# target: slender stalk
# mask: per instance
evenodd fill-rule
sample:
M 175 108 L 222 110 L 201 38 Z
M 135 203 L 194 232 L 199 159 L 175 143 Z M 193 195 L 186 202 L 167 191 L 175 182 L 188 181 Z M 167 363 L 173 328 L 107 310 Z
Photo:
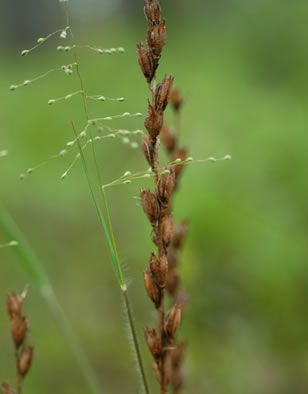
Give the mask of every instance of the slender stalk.
M 89 361 L 80 343 L 75 335 L 70 323 L 57 298 L 48 276 L 43 267 L 30 246 L 24 238 L 21 232 L 13 220 L 2 205 L 0 204 L 0 223 L 3 230 L 9 239 L 15 239 L 18 243 L 14 250 L 22 265 L 29 275 L 32 281 L 40 290 L 42 295 L 52 311 L 63 331 L 75 356 L 81 371 L 87 383 L 92 394 L 101 394 L 102 392 L 99 381 L 94 370 Z
M 145 394 L 149 394 L 149 388 L 146 377 L 144 368 L 135 325 L 131 308 L 129 302 L 127 291 L 127 288 L 121 268 L 118 257 L 114 235 L 112 228 L 111 220 L 106 198 L 103 187 L 102 188 L 102 194 L 110 231 L 109 233 L 102 213 L 94 191 L 94 188 L 89 173 L 86 161 L 78 137 L 77 142 L 82 164 L 87 180 L 95 207 L 101 224 L 111 257 L 114 270 L 120 285 L 128 320 L 131 336 L 133 341 L 133 345 L 142 382 Z M 77 138 L 76 130 L 72 122 L 73 130 Z

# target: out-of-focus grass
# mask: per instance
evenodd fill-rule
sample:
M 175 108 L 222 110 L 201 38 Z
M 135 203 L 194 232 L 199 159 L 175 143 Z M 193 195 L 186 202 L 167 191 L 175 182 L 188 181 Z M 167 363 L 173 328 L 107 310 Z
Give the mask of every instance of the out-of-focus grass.
M 190 341 L 187 363 L 189 381 L 186 392 L 252 394 L 305 393 L 307 389 L 308 364 L 306 303 L 308 274 L 307 263 L 307 118 L 307 30 L 304 17 L 308 7 L 302 2 L 272 2 L 230 3 L 226 11 L 201 20 L 197 17 L 197 9 L 185 18 L 180 12 L 175 16 L 168 10 L 168 40 L 160 69 L 176 74 L 176 84 L 181 87 L 186 98 L 182 121 L 182 139 L 189 147 L 193 158 L 231 154 L 234 161 L 188 166 L 176 202 L 176 218 L 189 217 L 191 228 L 182 263 L 183 285 L 190 293 L 190 306 L 182 326 L 181 335 Z M 51 162 L 22 182 L 17 178 L 20 173 L 61 149 L 72 136 L 70 122 L 73 118 L 80 128 L 85 124 L 79 97 L 48 107 L 47 100 L 78 90 L 76 78 L 54 73 L 46 79 L 12 93 L 6 89 L 10 84 L 27 79 L 55 66 L 71 62 L 71 54 L 60 54 L 53 49 L 56 41 L 25 59 L 18 56 L 20 48 L 6 50 L 0 65 L 1 109 L 1 148 L 9 149 L 10 155 L 0 162 L 1 197 L 32 243 L 51 277 L 66 311 L 96 367 L 107 393 L 136 393 L 135 373 L 124 326 L 120 299 L 107 256 L 103 262 L 100 257 L 105 248 L 79 163 L 64 182 L 59 178 L 70 162 L 68 157 Z M 78 33 L 78 40 L 110 46 L 125 46 L 126 55 L 103 56 L 82 51 L 81 64 L 88 91 L 94 94 L 127 97 L 126 103 L 91 103 L 92 115 L 146 111 L 146 89 L 136 61 L 135 41 L 144 37 L 144 26 L 141 14 L 136 29 L 130 20 L 100 28 Z M 27 314 L 31 321 L 31 341 L 36 344 L 36 362 L 26 385 L 29 392 L 82 392 L 86 389 L 68 347 L 38 293 L 32 289 L 27 300 Z M 140 209 L 131 197 L 138 195 L 138 183 L 107 190 L 122 261 L 130 279 L 137 324 L 141 328 L 153 320 L 147 298 L 143 296 L 142 272 L 151 249 L 150 230 Z M 107 140 L 98 147 L 101 168 L 107 182 L 127 171 L 144 168 L 142 154 L 114 140 Z M 15 288 L 21 288 L 28 279 L 19 269 L 10 249 L 1 252 L 1 295 Z M 14 362 L 9 340 L 9 326 L 3 306 L 0 310 L 0 379 L 13 376 Z M 142 128 L 142 119 L 125 119 L 111 124 L 119 127 Z M 144 348 L 151 375 L 150 358 Z M 167 117 L 172 121 L 171 110 Z

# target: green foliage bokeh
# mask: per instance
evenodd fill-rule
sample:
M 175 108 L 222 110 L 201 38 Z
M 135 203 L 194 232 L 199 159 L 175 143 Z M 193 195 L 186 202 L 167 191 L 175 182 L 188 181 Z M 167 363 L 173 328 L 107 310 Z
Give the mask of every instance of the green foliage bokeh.
M 301 1 L 230 1 L 215 6 L 210 2 L 190 1 L 171 1 L 163 14 L 167 17 L 168 39 L 160 65 L 160 78 L 165 73 L 172 73 L 186 100 L 181 119 L 181 140 L 194 158 L 233 156 L 233 161 L 191 165 L 186 169 L 175 203 L 175 220 L 187 217 L 190 223 L 190 232 L 181 260 L 182 284 L 189 294 L 189 307 L 181 328 L 181 336 L 188 341 L 186 393 L 237 394 L 305 394 L 308 388 L 308 325 L 306 309 L 308 295 L 307 120 L 308 51 L 307 4 Z M 54 50 L 61 41 L 57 38 L 25 58 L 19 56 L 20 51 L 32 45 L 39 36 L 30 32 L 26 42 L 2 38 L 1 44 L 0 85 L 0 149 L 8 149 L 10 155 L 0 161 L 1 198 L 35 250 L 50 276 L 62 305 L 96 369 L 106 393 L 136 393 L 138 385 L 125 325 L 120 296 L 80 162 L 63 182 L 61 176 L 71 162 L 69 157 L 52 161 L 21 182 L 19 174 L 57 152 L 73 137 L 70 122 L 74 119 L 80 131 L 85 124 L 80 96 L 48 106 L 46 101 L 79 90 L 77 76 L 55 73 L 34 84 L 9 93 L 8 86 L 36 76 L 53 67 L 72 62 L 72 53 L 62 54 Z M 73 20 L 77 42 L 105 47 L 122 46 L 126 48 L 126 55 L 101 56 L 85 51 L 80 52 L 81 70 L 87 91 L 92 94 L 127 98 L 124 103 L 90 103 L 90 115 L 96 117 L 126 112 L 146 112 L 148 92 L 137 63 L 135 42 L 144 39 L 146 26 L 141 11 L 129 14 L 124 8 L 103 21 Z M 31 340 L 37 348 L 33 368 L 26 382 L 25 393 L 85 393 L 87 388 L 60 330 L 35 287 L 31 287 L 25 307 L 31 326 Z M 154 321 L 153 309 L 143 290 L 142 276 L 151 250 L 150 227 L 134 198 L 143 182 L 107 189 L 122 264 L 130 283 L 131 297 L 142 342 L 142 327 Z M 14 360 L 4 302 L 7 291 L 22 289 L 29 279 L 21 269 L 11 249 L 1 250 L 0 263 L 0 378 L 14 380 Z M 131 149 L 117 140 L 107 140 L 97 145 L 101 169 L 106 183 L 128 171 L 146 169 L 141 151 Z M 143 119 L 114 120 L 112 127 L 143 128 Z M 56 10 L 54 30 L 65 25 L 63 14 Z M 148 375 L 152 377 L 150 356 L 143 343 L 143 350 L 148 367 Z M 171 124 L 174 118 L 170 108 L 166 117 Z M 0 243 L 9 242 L 0 230 Z

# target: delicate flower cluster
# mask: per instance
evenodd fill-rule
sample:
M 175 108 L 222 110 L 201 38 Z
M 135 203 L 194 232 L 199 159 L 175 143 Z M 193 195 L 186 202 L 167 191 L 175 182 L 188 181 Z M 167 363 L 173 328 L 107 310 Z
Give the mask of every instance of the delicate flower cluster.
M 17 394 L 21 393 L 24 378 L 28 373 L 32 364 L 34 348 L 31 346 L 26 345 L 26 339 L 28 332 L 29 324 L 22 312 L 22 304 L 25 298 L 25 294 L 10 293 L 7 297 L 7 309 L 11 323 L 11 335 L 15 346 L 16 366 L 18 381 L 18 387 Z M 4 382 L 2 385 L 2 390 L 3 394 L 11 394 L 15 392 L 8 382 Z

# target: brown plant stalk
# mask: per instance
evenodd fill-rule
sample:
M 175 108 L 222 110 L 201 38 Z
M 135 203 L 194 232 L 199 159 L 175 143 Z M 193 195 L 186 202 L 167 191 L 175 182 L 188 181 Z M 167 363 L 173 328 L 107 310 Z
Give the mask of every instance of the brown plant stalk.
M 165 19 L 161 20 L 161 8 L 158 0 L 146 0 L 144 11 L 149 24 L 147 35 L 147 46 L 142 43 L 137 43 L 139 64 L 152 94 L 152 101 L 148 103 L 148 110 L 145 122 L 148 135 L 142 135 L 142 146 L 145 157 L 150 165 L 154 175 L 155 185 L 155 191 L 141 189 L 141 199 L 143 208 L 152 227 L 152 239 L 158 250 L 158 254 L 151 252 L 148 268 L 144 273 L 144 281 L 147 294 L 154 304 L 158 314 L 158 329 L 150 328 L 145 328 L 146 341 L 154 360 L 154 370 L 160 386 L 160 393 L 165 394 L 169 383 L 172 378 L 172 352 L 177 350 L 175 339 L 181 318 L 182 308 L 176 301 L 167 314 L 165 309 L 166 287 L 169 275 L 168 271 L 170 265 L 168 259 L 169 249 L 172 242 L 174 232 L 173 225 L 173 218 L 171 210 L 171 200 L 176 184 L 176 168 L 168 168 L 160 175 L 158 170 L 159 138 L 164 122 L 164 114 L 171 96 L 174 78 L 170 75 L 165 77 L 159 84 L 156 80 L 156 75 L 161 55 L 166 39 L 166 30 Z
M 23 294 L 11 293 L 7 296 L 7 309 L 11 324 L 11 334 L 15 349 L 16 370 L 17 382 L 17 391 L 15 391 L 11 385 L 7 381 L 3 382 L 1 388 L 3 394 L 21 394 L 22 392 L 24 380 L 30 369 L 32 364 L 34 348 L 26 344 L 26 340 L 29 328 L 29 324 L 28 321 L 22 312 L 22 304 L 25 298 L 25 291 Z

